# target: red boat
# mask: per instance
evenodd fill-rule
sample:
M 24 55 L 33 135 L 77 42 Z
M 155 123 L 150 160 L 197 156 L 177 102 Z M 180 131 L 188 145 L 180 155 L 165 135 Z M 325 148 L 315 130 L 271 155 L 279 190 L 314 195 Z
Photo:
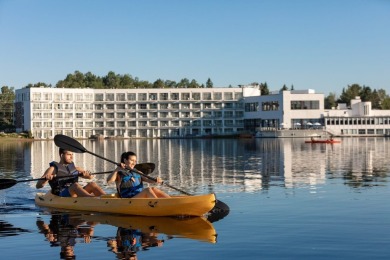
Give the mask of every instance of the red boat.
M 341 141 L 339 140 L 326 139 L 324 140 L 309 140 L 304 142 L 307 143 L 327 143 L 331 144 L 336 143 L 341 143 Z

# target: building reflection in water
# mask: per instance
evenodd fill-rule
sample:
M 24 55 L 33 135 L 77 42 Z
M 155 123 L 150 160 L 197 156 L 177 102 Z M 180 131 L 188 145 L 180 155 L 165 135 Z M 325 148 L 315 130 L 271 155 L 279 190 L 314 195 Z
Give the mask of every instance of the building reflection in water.
M 133 151 L 137 153 L 139 162 L 152 162 L 156 164 L 156 169 L 152 176 L 158 175 L 171 185 L 182 188 L 194 193 L 215 192 L 254 192 L 274 186 L 282 186 L 288 188 L 307 186 L 315 190 L 316 186 L 324 183 L 327 178 L 344 178 L 359 183 L 371 178 L 379 177 L 383 174 L 388 172 L 390 167 L 386 159 L 389 158 L 389 148 L 386 138 L 344 138 L 340 144 L 310 144 L 304 143 L 304 139 L 262 139 L 149 139 L 127 140 L 104 140 L 100 141 L 84 140 L 80 141 L 88 150 L 114 161 L 119 161 L 120 154 L 125 151 Z M 26 172 L 31 172 L 31 176 L 36 178 L 41 176 L 51 160 L 58 160 L 58 150 L 53 141 L 37 141 L 32 143 L 31 148 L 26 150 Z M 89 154 L 75 154 L 75 163 L 88 169 L 92 172 L 99 172 L 114 169 L 115 165 Z M 96 176 L 98 182 L 105 186 L 105 175 Z

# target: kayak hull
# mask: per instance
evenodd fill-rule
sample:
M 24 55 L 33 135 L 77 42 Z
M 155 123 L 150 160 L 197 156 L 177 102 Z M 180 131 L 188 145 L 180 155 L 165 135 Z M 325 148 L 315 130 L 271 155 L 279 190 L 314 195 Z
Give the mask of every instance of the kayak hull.
M 61 209 L 107 213 L 146 216 L 202 216 L 211 210 L 215 206 L 216 200 L 215 194 L 210 194 L 190 196 L 173 196 L 169 198 L 119 198 L 115 196 L 115 194 L 104 195 L 100 197 L 60 197 L 53 194 L 50 191 L 46 193 L 36 193 L 35 200 L 36 206 Z

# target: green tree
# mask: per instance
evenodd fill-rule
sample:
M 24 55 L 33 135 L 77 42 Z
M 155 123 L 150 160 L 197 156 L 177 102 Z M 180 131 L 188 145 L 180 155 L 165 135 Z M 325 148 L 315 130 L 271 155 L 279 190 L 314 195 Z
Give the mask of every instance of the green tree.
M 34 84 L 30 83 L 26 86 L 24 87 L 27 88 L 37 88 L 41 87 L 48 88 L 52 87 L 51 84 L 47 84 L 43 82 L 39 82 Z
M 188 88 L 190 84 L 189 80 L 187 78 L 184 78 L 177 84 L 177 88 Z
M 381 109 L 381 100 L 377 90 L 375 88 L 374 90 L 371 94 L 370 97 L 369 101 L 370 100 L 372 104 L 372 108 L 375 109 Z
M 125 89 L 134 88 L 134 80 L 130 74 L 125 74 L 121 77 L 120 78 L 120 87 Z
M 177 84 L 176 81 L 166 80 L 164 85 L 168 88 L 176 88 Z
M 103 82 L 105 87 L 111 89 L 116 89 L 120 88 L 120 76 L 116 74 L 112 71 L 111 71 L 104 77 L 103 78 Z
M 100 89 L 104 88 L 103 82 L 101 78 L 95 75 L 90 72 L 87 72 L 84 76 L 84 86 L 88 88 L 96 89 Z
M 268 82 L 263 82 L 265 83 L 261 83 L 260 86 L 261 95 L 269 95 L 269 89 L 267 83 Z
M 199 85 L 195 79 L 194 79 L 192 80 L 191 80 L 190 84 L 189 82 L 188 88 L 199 88 Z
M 325 109 L 332 109 L 330 108 L 335 107 L 337 106 L 336 99 L 336 94 L 333 92 L 331 92 L 326 98 L 325 96 L 325 101 L 324 103 Z
M 209 77 L 206 82 L 206 88 L 213 88 L 213 83 Z
M 8 127 L 13 125 L 13 118 L 14 104 L 15 96 L 14 87 L 3 86 L 1 89 L 0 98 L 0 126 L 8 126 Z
M 357 96 L 361 96 L 360 95 L 362 88 L 360 85 L 356 84 L 353 84 L 349 86 L 348 85 L 347 89 L 343 88 L 342 92 L 338 100 L 337 99 L 337 103 L 346 103 L 347 105 L 351 105 L 350 104 L 351 99 L 353 99 Z
M 364 86 L 363 84 L 363 87 L 362 87 L 360 92 L 359 95 L 362 101 L 366 102 L 367 101 L 371 101 L 373 91 L 372 93 L 372 91 L 370 87 L 368 86 Z
M 160 79 L 156 80 L 153 84 L 153 88 L 165 88 L 165 85 L 163 80 Z
M 287 91 L 288 89 L 288 87 L 284 84 L 282 88 L 281 87 L 281 91 Z
M 390 108 L 390 97 L 388 97 L 384 98 L 381 102 L 381 108 L 384 109 L 389 110 Z

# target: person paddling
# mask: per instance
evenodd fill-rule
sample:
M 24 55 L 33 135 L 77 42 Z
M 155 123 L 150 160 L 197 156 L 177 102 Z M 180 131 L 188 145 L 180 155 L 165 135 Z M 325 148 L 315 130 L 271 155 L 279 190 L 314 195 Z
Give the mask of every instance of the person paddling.
M 121 156 L 121 162 L 119 166 L 107 177 L 107 182 L 110 183 L 115 181 L 117 188 L 118 193 L 120 197 L 125 198 L 166 198 L 171 197 L 162 191 L 155 187 L 143 188 L 143 182 L 155 183 L 153 181 L 138 174 L 134 167 L 137 161 L 137 157 L 134 152 L 128 151 L 130 152 L 124 152 Z M 162 179 L 159 177 L 157 177 L 157 183 L 162 183 Z
M 78 182 L 78 178 L 79 176 L 86 179 L 92 179 L 93 177 L 90 173 L 82 168 L 75 166 L 73 159 L 73 152 L 60 148 L 59 151 L 60 159 L 59 163 L 54 161 L 50 163 L 50 167 L 46 170 L 42 177 L 46 180 L 39 180 L 36 185 L 37 189 L 44 187 L 48 182 L 52 190 L 50 191 L 56 195 L 63 197 L 90 197 L 99 196 L 105 194 L 101 187 L 100 187 L 94 182 L 90 182 L 83 188 Z M 69 176 L 69 178 L 54 178 L 57 176 Z

